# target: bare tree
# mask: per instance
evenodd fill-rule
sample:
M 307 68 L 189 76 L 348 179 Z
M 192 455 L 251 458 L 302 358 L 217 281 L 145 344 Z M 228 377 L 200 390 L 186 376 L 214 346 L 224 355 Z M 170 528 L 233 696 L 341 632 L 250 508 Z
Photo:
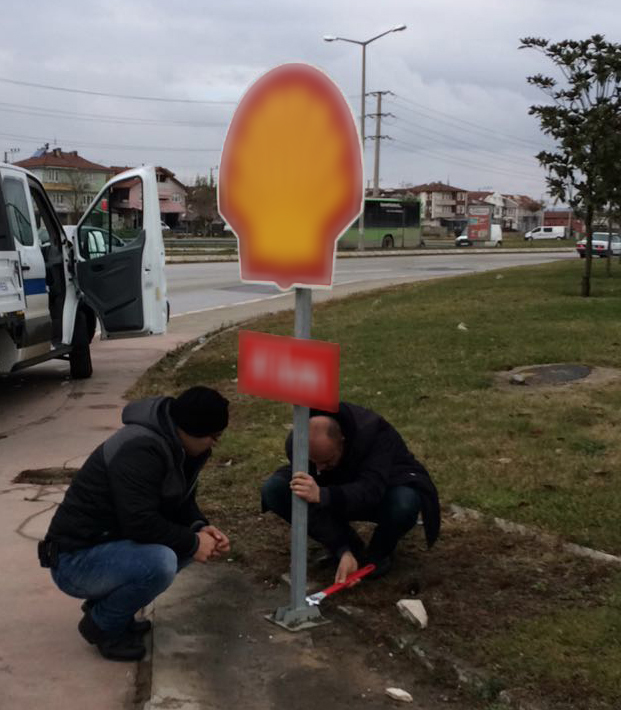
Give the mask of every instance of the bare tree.
M 71 170 L 68 174 L 69 185 L 71 186 L 71 191 L 68 195 L 69 202 L 71 210 L 71 219 L 73 224 L 77 223 L 85 210 L 84 196 L 89 194 L 90 183 L 87 176 L 82 172 L 78 170 Z
M 211 232 L 211 228 L 214 221 L 218 216 L 217 205 L 216 185 L 213 178 L 197 176 L 193 186 L 188 187 L 187 194 L 187 203 L 190 213 L 198 217 L 202 231 L 205 236 Z

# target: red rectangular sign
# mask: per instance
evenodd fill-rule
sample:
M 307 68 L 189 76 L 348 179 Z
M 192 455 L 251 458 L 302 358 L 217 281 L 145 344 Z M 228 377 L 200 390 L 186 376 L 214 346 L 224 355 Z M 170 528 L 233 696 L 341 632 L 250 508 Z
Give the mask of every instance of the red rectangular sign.
M 486 241 L 490 239 L 491 229 L 491 206 L 470 206 L 468 213 L 469 221 L 467 234 L 470 241 Z
M 239 331 L 238 392 L 328 411 L 338 411 L 339 395 L 339 369 L 340 345 L 331 343 L 266 334 L 243 330 Z

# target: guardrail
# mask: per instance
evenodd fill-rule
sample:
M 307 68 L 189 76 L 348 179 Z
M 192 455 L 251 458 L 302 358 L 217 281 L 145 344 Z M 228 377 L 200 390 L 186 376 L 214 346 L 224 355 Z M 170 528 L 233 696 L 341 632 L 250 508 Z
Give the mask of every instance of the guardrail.
M 176 250 L 226 248 L 237 248 L 237 239 L 233 237 L 181 237 L 177 238 L 171 237 L 164 237 L 164 245 L 166 250 Z

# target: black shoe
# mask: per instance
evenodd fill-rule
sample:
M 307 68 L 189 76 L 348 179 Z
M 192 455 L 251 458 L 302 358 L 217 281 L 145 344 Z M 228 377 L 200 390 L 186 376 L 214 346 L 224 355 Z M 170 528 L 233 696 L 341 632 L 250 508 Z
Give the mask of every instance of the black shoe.
M 121 661 L 139 661 L 143 659 L 146 653 L 146 649 L 143 643 L 132 632 L 125 632 L 122 636 L 114 638 L 107 639 L 97 644 L 97 647 L 101 655 L 108 660 Z
M 116 634 L 112 635 L 99 628 L 92 619 L 88 610 L 86 612 L 78 625 L 79 632 L 88 643 L 96 646 L 103 657 L 110 660 L 121 661 L 140 661 L 146 653 L 146 649 L 143 643 L 133 633 L 126 631 L 120 635 Z
M 132 619 L 127 630 L 134 634 L 143 635 L 149 632 L 153 626 L 150 620 L 140 620 Z M 81 606 L 82 612 L 87 613 L 93 607 L 96 602 L 93 600 L 85 600 Z

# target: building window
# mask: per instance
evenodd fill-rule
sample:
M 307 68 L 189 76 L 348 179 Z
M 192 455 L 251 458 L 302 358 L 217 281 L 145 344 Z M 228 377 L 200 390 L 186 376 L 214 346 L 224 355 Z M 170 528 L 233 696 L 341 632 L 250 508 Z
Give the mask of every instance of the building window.
M 161 183 L 165 183 L 166 181 L 166 175 L 162 173 L 158 173 L 157 176 L 157 182 Z
M 178 193 L 174 193 L 172 196 L 172 202 L 179 203 L 183 200 L 181 200 L 181 195 Z
M 54 193 L 50 193 L 51 201 L 52 199 L 53 204 L 57 206 L 61 206 L 64 204 L 63 195 L 62 193 L 52 192 Z
M 59 171 L 57 170 L 46 170 L 45 177 L 45 181 L 58 183 L 59 181 Z
M 466 194 L 462 192 L 458 193 L 457 194 L 457 200 L 461 201 L 465 201 L 466 197 Z

